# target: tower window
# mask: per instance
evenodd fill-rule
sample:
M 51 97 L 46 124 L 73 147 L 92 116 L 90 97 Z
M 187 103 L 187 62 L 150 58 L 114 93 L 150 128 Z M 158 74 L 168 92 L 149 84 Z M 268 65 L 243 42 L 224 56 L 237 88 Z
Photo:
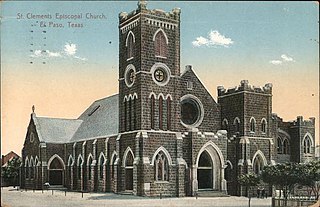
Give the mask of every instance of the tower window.
M 131 132 L 132 128 L 132 100 L 129 100 L 129 121 L 128 119 L 129 125 L 129 129 Z
M 252 117 L 251 116 L 250 123 L 250 132 L 255 132 L 256 122 L 254 118 Z
M 171 128 L 171 100 L 169 96 L 167 99 L 167 130 L 170 130 Z
M 235 131 L 236 132 L 240 132 L 240 121 L 238 117 L 236 117 L 234 121 Z
M 224 130 L 228 130 L 228 123 L 227 119 L 224 119 L 222 125 L 222 129 Z
M 124 106 L 124 130 L 127 130 L 127 112 L 128 114 L 127 109 L 127 102 L 125 99 Z
M 132 32 L 130 31 L 128 34 L 126 41 L 127 53 L 127 59 L 129 59 L 133 58 L 134 42 L 134 36 Z
M 303 143 L 304 151 L 304 153 L 311 153 L 311 148 L 312 144 L 311 140 L 309 136 L 306 136 Z
M 155 98 L 153 94 L 151 97 L 151 106 L 150 113 L 151 129 L 154 129 L 154 125 L 155 111 Z
M 159 129 L 163 129 L 163 100 L 162 96 L 160 96 L 159 101 Z
M 168 56 L 167 55 L 167 40 L 165 35 L 163 31 L 162 30 L 158 30 L 158 32 L 156 34 L 154 39 L 155 43 L 155 56 L 164 57 Z
M 262 119 L 261 124 L 261 129 L 262 133 L 266 133 L 266 129 L 267 123 L 265 119 Z

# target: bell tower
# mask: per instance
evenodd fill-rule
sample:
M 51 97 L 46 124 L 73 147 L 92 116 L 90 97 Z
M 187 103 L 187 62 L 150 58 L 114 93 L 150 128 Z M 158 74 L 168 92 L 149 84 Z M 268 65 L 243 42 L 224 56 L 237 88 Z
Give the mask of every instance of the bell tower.
M 146 1 L 139 1 L 137 9 L 129 13 L 123 12 L 119 13 L 119 118 L 119 132 L 138 130 L 142 129 L 145 130 L 151 129 L 156 130 L 176 130 L 180 121 L 179 94 L 175 91 L 179 83 L 180 69 L 180 9 L 176 8 L 169 12 L 158 9 L 148 10 Z

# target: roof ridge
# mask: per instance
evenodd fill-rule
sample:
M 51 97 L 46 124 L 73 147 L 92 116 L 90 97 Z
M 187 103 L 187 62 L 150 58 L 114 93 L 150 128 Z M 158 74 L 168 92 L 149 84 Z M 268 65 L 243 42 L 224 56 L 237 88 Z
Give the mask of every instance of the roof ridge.
M 48 119 L 63 120 L 78 121 L 83 121 L 83 120 L 76 118 L 70 119 L 72 118 L 61 118 L 47 117 L 43 117 L 39 116 L 41 117 L 37 116 L 36 118 L 44 119 Z
M 95 100 L 94 102 L 96 102 L 106 99 L 116 96 L 120 95 L 119 94 L 119 93 L 115 94 L 99 99 Z

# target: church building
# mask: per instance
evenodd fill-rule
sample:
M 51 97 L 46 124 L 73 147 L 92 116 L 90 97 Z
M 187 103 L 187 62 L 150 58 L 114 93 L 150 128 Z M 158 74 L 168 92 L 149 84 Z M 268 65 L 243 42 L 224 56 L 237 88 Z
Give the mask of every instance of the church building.
M 251 86 L 247 80 L 242 80 L 239 86 L 229 89 L 219 86 L 217 100 L 213 98 L 196 75 L 192 66 L 188 65 L 182 69 L 180 65 L 180 9 L 176 8 L 169 12 L 157 9 L 151 10 L 147 9 L 145 1 L 139 1 L 137 9 L 129 13 L 119 13 L 119 93 L 93 102 L 77 119 L 68 119 L 41 117 L 32 112 L 22 152 L 22 188 L 41 189 L 45 183 L 61 186 L 74 191 L 86 191 L 126 193 L 142 196 L 172 196 L 177 197 L 194 196 L 196 192 L 217 192 L 221 194 L 243 195 L 245 191 L 237 182 L 237 176 L 250 172 L 259 174 L 264 166 L 284 162 L 306 162 L 315 158 L 315 119 L 304 120 L 299 115 L 294 122 L 285 122 L 278 116 L 272 112 L 272 84 L 268 83 L 261 87 Z

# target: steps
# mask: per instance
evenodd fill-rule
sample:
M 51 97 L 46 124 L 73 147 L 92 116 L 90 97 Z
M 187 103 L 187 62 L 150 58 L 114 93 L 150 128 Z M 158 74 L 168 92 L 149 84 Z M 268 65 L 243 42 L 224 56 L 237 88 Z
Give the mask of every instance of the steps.
M 198 193 L 198 197 L 228 197 L 230 196 L 225 193 L 225 192 L 213 190 L 199 190 Z

